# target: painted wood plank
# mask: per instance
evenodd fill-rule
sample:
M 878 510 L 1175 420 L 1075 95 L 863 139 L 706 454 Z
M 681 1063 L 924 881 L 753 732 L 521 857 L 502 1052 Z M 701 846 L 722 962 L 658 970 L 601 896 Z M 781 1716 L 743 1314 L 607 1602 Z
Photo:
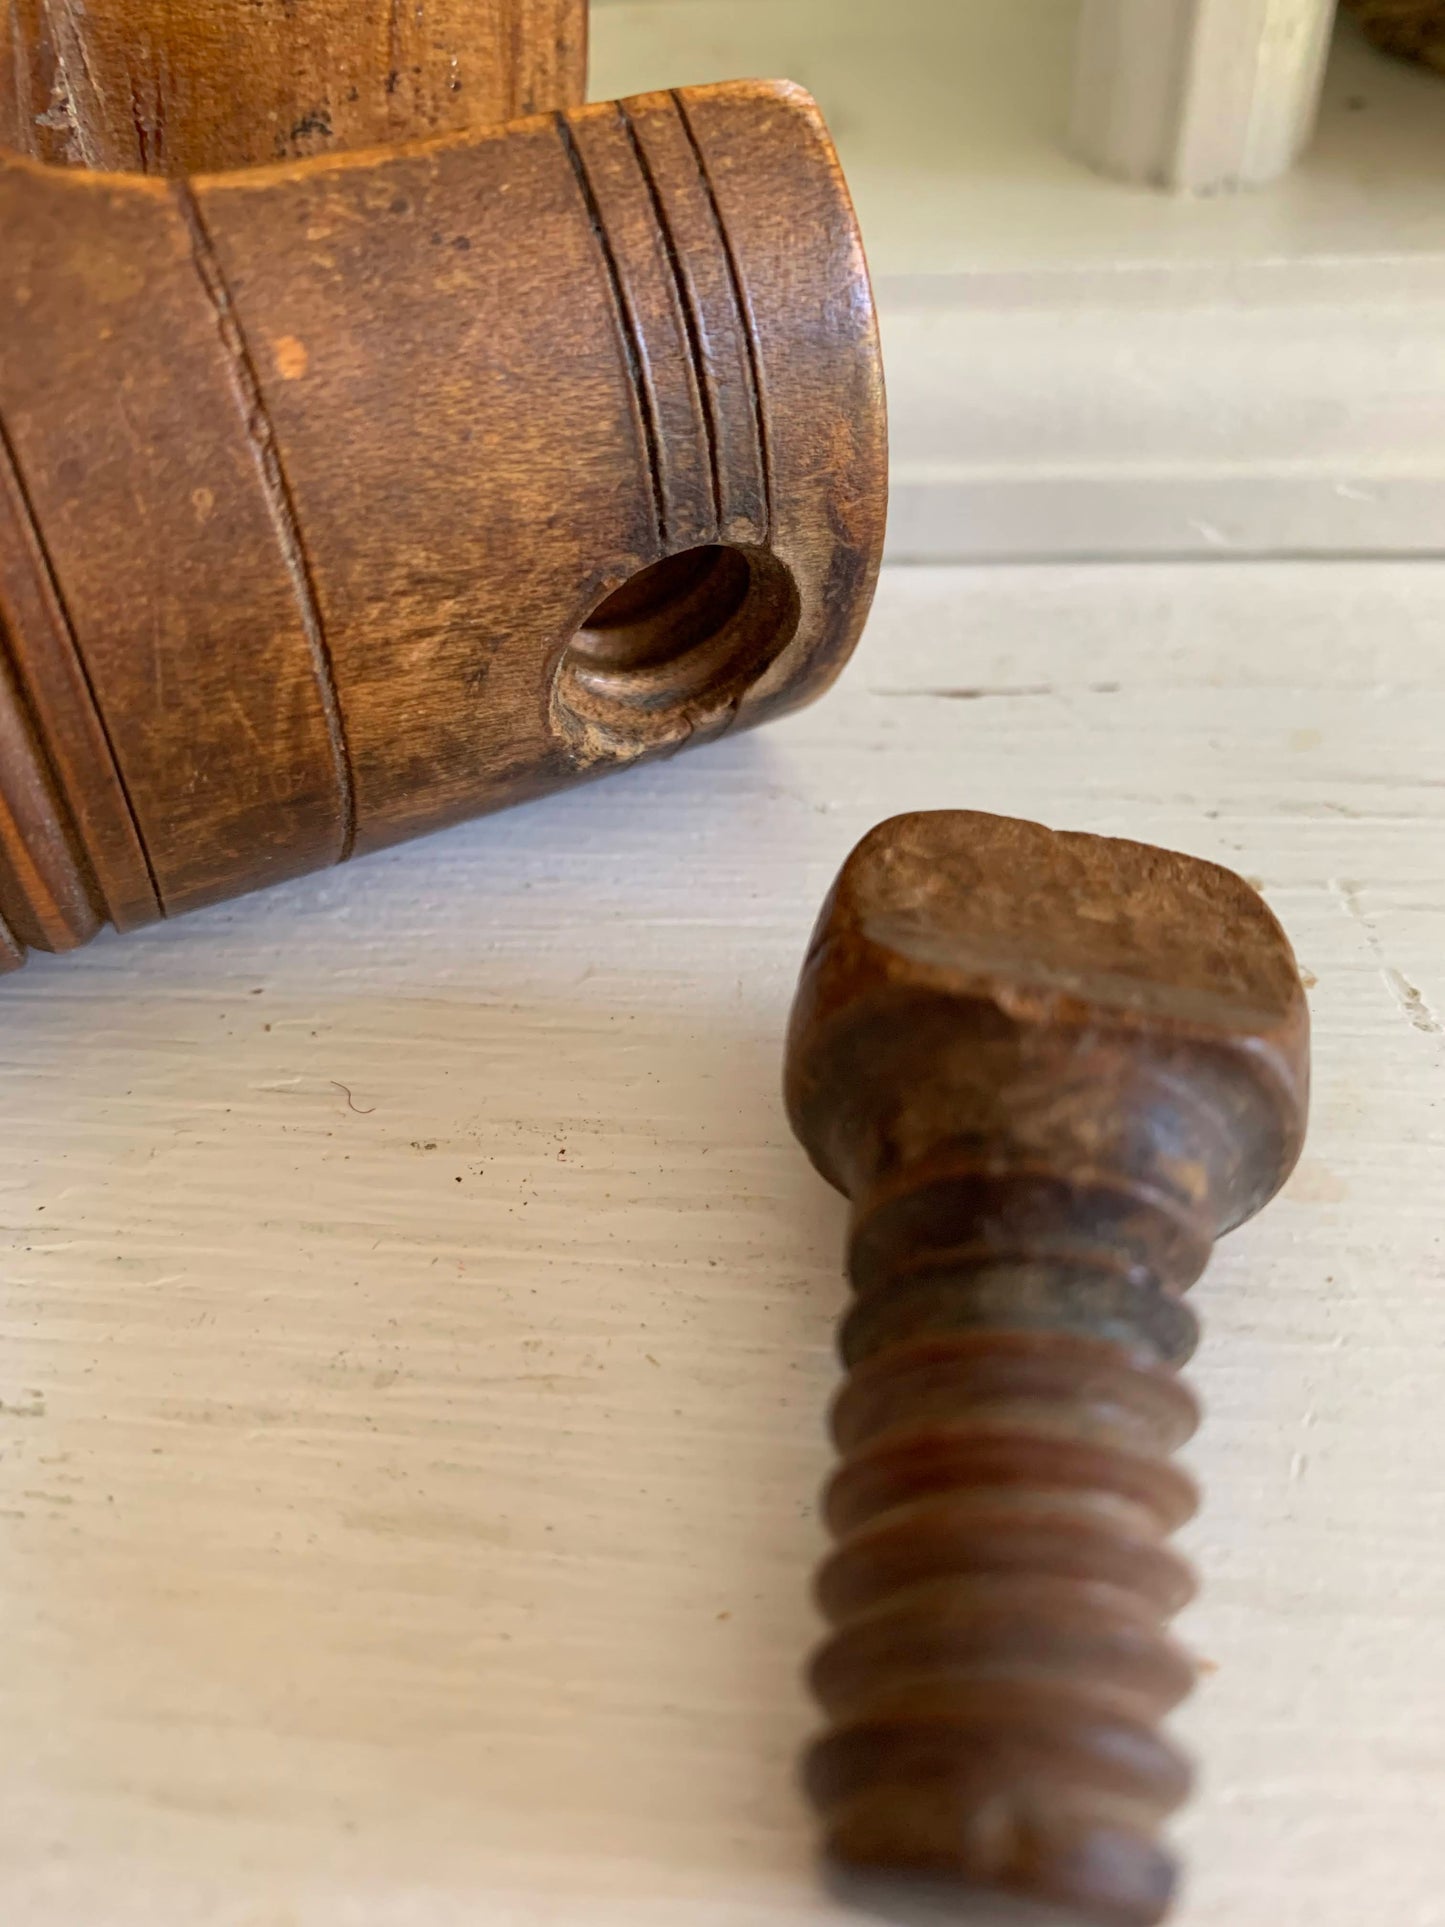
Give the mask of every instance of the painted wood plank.
M 1445 1658 L 1437 1632 L 1445 1572 L 1445 1277 L 1440 1202 L 1445 1174 L 1444 576 L 1423 565 L 1210 566 L 890 571 L 860 656 L 830 698 L 782 726 L 22 973 L 0 987 L 0 1448 L 0 1918 L 33 1927 L 574 1927 L 780 1927 L 850 1919 L 820 1894 L 792 1763 L 811 1722 L 797 1673 L 817 1629 L 809 1604 L 844 1214 L 789 1140 L 777 1093 L 782 1022 L 817 901 L 852 840 L 891 810 L 962 803 L 1177 844 L 1257 876 L 1315 978 L 1316 1100 L 1308 1156 L 1283 1200 L 1225 1246 L 1197 1293 L 1207 1335 L 1195 1374 L 1210 1416 L 1193 1456 L 1208 1502 L 1189 1539 L 1207 1585 L 1184 1630 L 1212 1670 L 1180 1729 L 1208 1770 L 1181 1832 L 1194 1872 L 1179 1927 L 1334 1927 L 1430 1921 L 1445 1874 Z

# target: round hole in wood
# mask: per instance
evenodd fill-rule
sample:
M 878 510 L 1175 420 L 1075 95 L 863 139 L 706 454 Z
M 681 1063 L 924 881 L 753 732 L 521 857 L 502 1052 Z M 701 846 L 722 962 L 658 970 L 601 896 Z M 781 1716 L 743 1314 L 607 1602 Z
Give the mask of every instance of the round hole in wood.
M 593 609 L 564 650 L 555 694 L 564 719 L 640 747 L 693 729 L 711 712 L 734 703 L 791 640 L 800 610 L 791 572 L 769 551 L 712 544 L 687 549 L 646 567 L 609 592 Z

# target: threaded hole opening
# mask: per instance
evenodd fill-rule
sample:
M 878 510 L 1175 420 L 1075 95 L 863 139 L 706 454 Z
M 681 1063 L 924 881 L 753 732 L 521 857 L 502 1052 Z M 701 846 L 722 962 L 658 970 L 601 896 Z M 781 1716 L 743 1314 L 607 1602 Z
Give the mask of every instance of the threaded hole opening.
M 555 700 L 561 719 L 642 747 L 686 733 L 709 713 L 734 704 L 791 640 L 799 615 L 798 595 L 789 570 L 769 551 L 712 544 L 688 549 L 651 564 L 610 590 L 593 608 L 567 644 L 559 669 Z

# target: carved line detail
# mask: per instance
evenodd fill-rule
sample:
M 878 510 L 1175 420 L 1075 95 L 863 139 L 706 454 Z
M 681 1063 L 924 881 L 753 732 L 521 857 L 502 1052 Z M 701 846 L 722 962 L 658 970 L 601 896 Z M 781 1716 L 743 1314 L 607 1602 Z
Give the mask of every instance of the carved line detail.
M 0 973 L 19 968 L 25 963 L 26 952 L 10 930 L 2 915 L 0 915 Z
M 157 917 L 165 917 L 165 908 L 149 853 L 106 719 L 99 703 L 71 616 L 6 424 L 0 416 L 0 462 L 15 511 L 20 516 L 59 627 L 58 641 L 65 649 L 78 686 L 77 694 L 87 705 L 109 763 L 109 772 L 142 863 Z M 73 802 L 62 820 L 86 894 L 112 916 L 115 912 L 100 881 L 96 860 L 76 822 Z M 65 798 L 65 785 L 54 765 L 54 755 L 31 701 L 26 702 L 26 721 L 58 798 Z M 4 621 L 0 621 L 0 639 L 17 693 L 25 700 L 26 678 Z
M 746 345 L 753 415 L 756 425 L 763 491 L 764 541 L 768 540 L 773 524 L 773 478 L 769 431 L 763 400 L 760 346 L 757 335 L 756 322 L 743 280 L 733 242 L 722 212 L 703 150 L 688 112 L 687 103 L 680 92 L 672 89 L 671 96 L 694 157 L 717 230 Z
M 688 280 L 681 266 L 676 239 L 656 177 L 625 104 L 618 104 L 622 124 L 649 197 L 682 315 L 706 439 L 714 522 L 719 527 L 722 519 L 722 485 L 718 431 L 710 385 L 706 378 L 702 348 L 702 329 Z
M 644 377 L 644 346 L 639 339 L 627 303 L 617 255 L 605 225 L 594 187 L 567 115 L 559 112 L 555 118 L 562 144 L 578 184 L 590 227 L 604 260 L 617 331 L 623 347 L 642 432 L 642 440 L 651 483 L 658 548 L 666 548 L 666 514 L 659 445 L 659 430 L 653 398 Z
M 235 390 L 283 561 L 289 574 L 309 652 L 330 746 L 341 823 L 336 862 L 347 862 L 354 850 L 357 827 L 355 780 L 332 657 L 291 488 L 252 357 L 217 254 L 194 193 L 187 182 L 178 179 L 171 184 L 191 238 L 193 257 L 201 283 L 213 308 L 231 371 Z
M 0 613 L 0 911 L 19 943 L 63 952 L 91 939 L 104 919 L 103 900 L 75 824 L 66 809 L 49 754 L 13 657 L 8 626 Z
M 87 940 L 104 919 L 104 899 L 77 825 L 64 804 L 64 792 L 20 671 L 4 610 L 0 608 L 0 725 L 0 745 L 6 745 L 0 775 L 0 853 L 9 840 L 11 870 L 32 915 L 41 923 L 59 923 L 69 944 Z M 23 797 L 28 789 L 32 825 L 38 810 L 52 859 L 48 865 L 26 838 L 22 817 L 16 811 L 11 782 Z M 63 881 L 69 886 L 70 906 L 54 888 L 57 856 L 69 874 Z M 51 899 L 47 918 L 46 897 Z

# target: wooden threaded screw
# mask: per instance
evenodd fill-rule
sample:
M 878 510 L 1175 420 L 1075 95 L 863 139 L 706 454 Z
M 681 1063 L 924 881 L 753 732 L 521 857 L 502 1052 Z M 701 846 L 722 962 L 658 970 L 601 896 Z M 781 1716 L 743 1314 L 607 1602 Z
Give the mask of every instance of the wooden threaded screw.
M 893 818 L 853 851 L 823 909 L 794 1007 L 786 1068 L 790 1118 L 819 1170 L 853 1201 L 848 1263 L 856 1297 L 841 1331 L 848 1376 L 832 1416 L 842 1462 L 825 1499 L 836 1548 L 819 1575 L 818 1598 L 832 1629 L 810 1676 L 829 1723 L 805 1768 L 831 1859 L 845 1867 L 941 1884 L 963 1919 L 978 1897 L 1035 1903 L 1111 1927 L 1148 1927 L 1168 1910 L 1175 1870 L 1158 1834 L 1189 1789 L 1189 1767 L 1157 1727 L 1192 1685 L 1192 1665 L 1164 1628 L 1192 1591 L 1191 1573 L 1165 1541 L 1195 1508 L 1193 1485 L 1169 1458 L 1196 1426 L 1196 1405 L 1177 1375 L 1197 1335 L 1182 1294 L 1203 1270 L 1215 1238 L 1260 1210 L 1293 1167 L 1303 1139 L 1308 1079 L 1307 1007 L 1289 942 L 1257 894 L 1218 866 L 1149 847 L 972 813 L 942 812 Z

